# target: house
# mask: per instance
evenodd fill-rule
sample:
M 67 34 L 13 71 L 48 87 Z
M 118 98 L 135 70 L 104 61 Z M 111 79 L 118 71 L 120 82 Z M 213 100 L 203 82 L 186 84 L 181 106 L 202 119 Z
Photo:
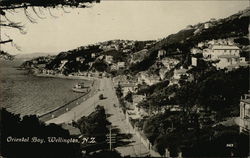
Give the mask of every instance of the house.
M 190 50 L 191 54 L 195 54 L 202 53 L 202 50 L 198 48 L 193 48 Z
M 233 55 L 239 57 L 240 55 L 240 50 L 237 46 L 229 45 L 213 45 L 211 48 L 203 49 L 203 56 L 208 59 L 214 60 L 218 60 L 219 58 L 219 56 L 224 55 Z
M 238 63 L 242 62 L 242 64 L 245 60 L 245 58 L 241 58 L 237 56 L 231 55 L 221 55 L 217 58 L 219 58 L 219 62 L 214 65 L 219 69 L 223 69 L 229 67 L 233 67 L 234 65 L 237 69 L 237 64 L 238 66 L 239 68 L 240 64 L 239 66 Z
M 166 50 L 162 49 L 161 49 L 157 51 L 159 52 L 158 53 L 157 57 L 160 59 L 166 56 Z
M 187 72 L 188 69 L 180 68 L 182 69 L 175 69 L 174 72 L 173 79 L 179 80 L 180 78 L 181 80 L 181 76 L 186 75 L 188 75 Z
M 197 46 L 200 48 L 201 48 L 206 44 L 204 42 L 200 42 L 200 44 L 199 42 Z
M 175 67 L 179 62 L 179 60 L 167 57 L 166 57 L 161 60 L 161 61 L 164 66 L 165 67 L 169 69 L 169 70 Z
M 138 79 L 138 83 L 143 83 L 143 82 L 147 84 L 148 85 L 152 85 L 156 83 L 160 82 L 160 77 L 155 74 L 149 74 L 146 72 L 141 72 L 139 75 Z
M 118 62 L 117 65 L 118 68 L 121 69 L 119 68 L 124 68 L 125 66 L 125 62 Z
M 210 22 L 206 22 L 204 25 L 204 29 L 207 29 L 213 26 L 214 25 Z
M 76 57 L 76 61 L 81 62 L 79 63 L 83 63 L 85 60 L 85 58 L 81 57 Z
M 111 64 L 113 61 L 113 56 L 107 55 L 105 57 L 105 61 L 109 64 Z
M 131 51 L 131 49 L 123 49 L 122 51 L 123 53 L 127 53 Z
M 197 64 L 198 59 L 196 57 L 192 57 L 191 60 L 191 65 L 195 67 L 199 64 Z
M 91 58 L 95 58 L 96 56 L 96 54 L 95 53 L 91 53 Z
M 246 94 L 241 98 L 240 103 L 240 117 L 238 118 L 238 122 L 237 122 L 240 128 L 240 132 L 245 132 L 249 133 L 250 131 L 250 93 Z
M 100 55 L 97 59 L 102 60 L 104 59 L 104 55 Z

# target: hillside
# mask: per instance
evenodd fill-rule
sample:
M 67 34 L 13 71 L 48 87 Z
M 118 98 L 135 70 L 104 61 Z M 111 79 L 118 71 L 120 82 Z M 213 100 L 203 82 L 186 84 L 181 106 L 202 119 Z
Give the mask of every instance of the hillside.
M 241 49 L 246 52 L 243 56 L 248 57 L 249 46 L 248 48 L 249 41 L 247 37 L 248 32 L 250 9 L 246 9 L 226 18 L 217 20 L 213 19 L 206 22 L 197 24 L 192 26 L 190 25 L 176 33 L 170 35 L 159 41 L 140 41 L 118 40 L 113 40 L 97 43 L 92 45 L 84 46 L 64 52 L 60 52 L 55 58 L 46 64 L 45 68 L 51 70 L 62 73 L 67 74 L 86 71 L 100 71 L 115 74 L 120 74 L 124 72 L 133 74 L 147 70 L 157 61 L 158 50 L 163 49 L 167 52 L 165 56 L 171 56 L 181 61 L 179 66 L 183 65 L 184 67 L 188 66 L 190 58 L 190 50 L 196 45 L 201 42 L 219 39 L 234 38 L 236 44 L 237 42 Z M 134 61 L 135 55 L 144 49 L 145 51 L 142 59 Z M 119 67 L 120 62 L 124 62 L 125 66 Z
M 140 63 L 133 65 L 130 69 L 135 72 L 146 70 L 152 65 L 153 65 L 157 55 L 157 51 L 160 49 L 165 49 L 170 56 L 177 53 L 177 49 L 184 55 L 183 62 L 185 59 L 185 55 L 189 54 L 191 49 L 200 42 L 203 42 L 208 40 L 212 40 L 228 38 L 233 37 L 237 38 L 244 37 L 248 35 L 249 20 L 250 14 L 250 10 L 249 8 L 245 10 L 228 17 L 224 19 L 214 20 L 203 23 L 198 24 L 182 30 L 175 34 L 172 34 L 154 44 L 149 51 L 150 52 L 150 56 Z M 204 28 L 206 24 L 210 24 L 208 28 Z M 249 43 L 248 38 L 243 38 L 248 41 L 245 43 Z
M 0 59 L 7 60 L 13 60 L 14 58 L 14 56 L 9 54 L 10 53 L 8 53 L 4 51 L 0 51 Z

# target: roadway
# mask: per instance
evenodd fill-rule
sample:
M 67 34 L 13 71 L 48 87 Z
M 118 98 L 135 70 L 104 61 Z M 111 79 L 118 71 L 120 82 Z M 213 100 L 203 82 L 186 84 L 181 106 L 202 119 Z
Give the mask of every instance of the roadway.
M 47 124 L 50 123 L 60 124 L 63 123 L 69 123 L 73 121 L 71 120 L 75 120 L 75 121 L 79 119 L 83 116 L 87 116 L 92 112 L 94 111 L 96 105 L 99 105 L 104 106 L 105 110 L 106 113 L 110 115 L 107 119 L 111 122 L 113 127 L 120 129 L 120 133 L 127 134 L 132 134 L 132 136 L 129 140 L 131 143 L 128 145 L 120 146 L 115 148 L 122 156 L 126 156 L 137 157 L 148 155 L 149 151 L 140 140 L 134 133 L 131 133 L 132 129 L 131 128 L 126 121 L 125 116 L 119 107 L 119 101 L 115 93 L 115 90 L 112 82 L 110 78 L 102 78 L 99 85 L 100 87 L 100 91 L 96 91 L 92 96 L 82 103 L 69 111 L 57 117 L 46 122 Z M 104 95 L 105 99 L 101 100 L 99 98 L 100 93 Z M 115 103 L 116 107 L 113 107 Z

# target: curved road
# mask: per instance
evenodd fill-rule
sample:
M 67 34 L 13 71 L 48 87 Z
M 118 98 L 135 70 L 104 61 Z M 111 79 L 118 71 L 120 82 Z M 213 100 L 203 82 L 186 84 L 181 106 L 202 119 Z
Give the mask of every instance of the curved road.
M 92 112 L 94 111 L 96 105 L 99 105 L 104 106 L 106 113 L 111 115 L 108 119 L 112 124 L 112 126 L 116 126 L 115 127 L 120 129 L 121 133 L 128 134 L 132 134 L 132 138 L 130 138 L 131 143 L 129 145 L 125 146 L 116 147 L 116 150 L 121 153 L 122 156 L 126 156 L 137 157 L 144 156 L 149 154 L 149 151 L 135 134 L 130 132 L 132 130 L 128 124 L 125 119 L 125 116 L 119 108 L 118 109 L 119 101 L 115 93 L 115 90 L 112 82 L 110 78 L 104 78 L 100 79 L 100 91 L 96 91 L 94 95 L 93 96 L 89 98 L 78 106 L 63 114 L 58 117 L 48 121 L 45 123 L 56 123 L 54 124 L 69 123 L 73 121 L 71 120 L 77 120 L 83 116 L 87 116 L 88 115 Z M 99 94 L 103 94 L 106 99 L 100 100 L 99 99 Z M 116 107 L 113 106 L 115 103 Z

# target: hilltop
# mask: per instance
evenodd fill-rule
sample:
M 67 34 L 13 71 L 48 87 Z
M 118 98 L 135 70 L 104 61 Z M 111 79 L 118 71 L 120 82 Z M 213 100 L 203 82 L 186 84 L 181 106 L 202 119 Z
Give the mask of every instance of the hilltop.
M 249 47 L 247 47 L 249 41 L 247 36 L 248 32 L 249 18 L 250 12 L 248 8 L 224 19 L 211 19 L 208 21 L 203 23 L 199 23 L 195 25 L 189 25 L 185 28 L 174 34 L 172 34 L 158 41 L 140 41 L 118 40 L 113 40 L 80 47 L 69 51 L 61 52 L 52 60 L 46 64 L 45 69 L 53 70 L 57 73 L 67 74 L 88 71 L 95 71 L 106 72 L 110 74 L 121 74 L 124 72 L 133 74 L 137 74 L 139 72 L 147 70 L 157 62 L 158 51 L 162 49 L 166 51 L 165 57 L 172 57 L 180 61 L 180 65 L 187 66 L 190 64 L 190 57 L 191 49 L 199 43 L 211 40 L 224 39 L 232 38 L 243 50 L 249 51 Z M 138 61 L 138 54 L 142 54 L 142 55 Z

